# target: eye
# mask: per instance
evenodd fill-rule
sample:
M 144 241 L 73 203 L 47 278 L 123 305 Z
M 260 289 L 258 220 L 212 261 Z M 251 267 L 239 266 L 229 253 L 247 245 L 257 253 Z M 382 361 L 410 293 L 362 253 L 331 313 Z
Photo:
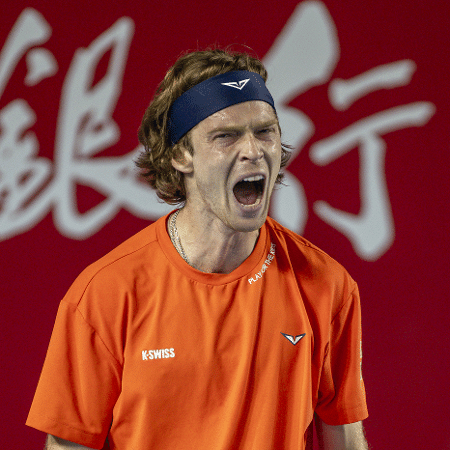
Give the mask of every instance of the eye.
M 257 131 L 257 134 L 261 136 L 265 136 L 270 134 L 274 132 L 275 130 L 276 129 L 272 126 L 268 127 L 262 128 Z
M 224 132 L 219 132 L 213 136 L 213 140 L 219 143 L 220 144 L 228 144 L 233 142 L 237 139 L 238 133 L 233 131 L 222 131 Z

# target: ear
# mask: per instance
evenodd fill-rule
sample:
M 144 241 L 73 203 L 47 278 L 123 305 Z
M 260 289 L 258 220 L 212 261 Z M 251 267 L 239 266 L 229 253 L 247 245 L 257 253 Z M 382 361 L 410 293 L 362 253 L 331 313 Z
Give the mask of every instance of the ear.
M 193 170 L 193 158 L 191 154 L 187 149 L 183 147 L 180 150 L 177 155 L 172 158 L 171 163 L 174 168 L 179 171 L 185 174 L 191 173 Z

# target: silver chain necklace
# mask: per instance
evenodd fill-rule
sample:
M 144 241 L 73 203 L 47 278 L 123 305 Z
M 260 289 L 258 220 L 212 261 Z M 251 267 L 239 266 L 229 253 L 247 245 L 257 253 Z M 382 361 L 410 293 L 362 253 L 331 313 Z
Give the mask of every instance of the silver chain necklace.
M 176 225 L 176 220 L 179 213 L 181 209 L 179 209 L 173 213 L 169 220 L 169 232 L 170 238 L 173 244 L 177 251 L 183 259 L 187 264 L 190 264 L 188 259 L 182 246 Z

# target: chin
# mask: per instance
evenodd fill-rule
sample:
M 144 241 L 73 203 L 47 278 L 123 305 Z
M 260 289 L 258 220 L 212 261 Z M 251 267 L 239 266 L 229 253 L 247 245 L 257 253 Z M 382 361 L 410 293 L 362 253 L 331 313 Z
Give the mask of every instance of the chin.
M 236 231 L 245 232 L 252 232 L 260 229 L 264 224 L 267 218 L 267 214 L 261 215 L 258 214 L 258 216 L 249 218 L 243 218 L 240 220 L 236 220 L 233 227 Z

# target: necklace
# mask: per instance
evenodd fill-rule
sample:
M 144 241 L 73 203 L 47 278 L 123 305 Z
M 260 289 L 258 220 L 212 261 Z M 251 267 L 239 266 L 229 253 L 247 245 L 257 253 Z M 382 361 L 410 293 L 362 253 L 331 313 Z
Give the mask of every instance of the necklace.
M 179 209 L 173 213 L 169 220 L 169 232 L 170 238 L 173 244 L 177 251 L 183 259 L 187 264 L 190 264 L 188 259 L 182 246 L 176 225 L 176 223 L 177 217 L 181 209 Z

